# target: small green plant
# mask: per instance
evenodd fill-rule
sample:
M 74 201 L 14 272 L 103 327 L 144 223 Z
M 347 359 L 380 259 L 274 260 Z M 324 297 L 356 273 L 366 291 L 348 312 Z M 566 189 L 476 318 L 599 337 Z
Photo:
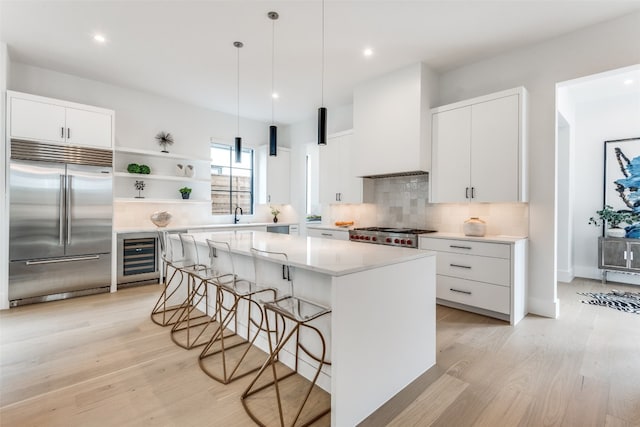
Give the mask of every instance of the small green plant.
M 130 173 L 140 173 L 140 165 L 139 165 L 135 163 L 132 163 L 127 166 L 127 171 Z
M 606 204 L 605 207 L 601 210 L 596 211 L 597 217 L 591 217 L 588 222 L 598 227 L 606 223 L 609 228 L 618 228 L 621 223 L 631 224 L 640 221 L 640 215 L 628 210 L 614 210 L 612 206 Z
M 280 212 L 277 208 L 270 206 L 271 212 L 271 213 L 274 217 L 278 215 Z
M 141 164 L 132 163 L 127 166 L 127 170 L 129 173 L 146 174 L 150 174 L 151 171 L 149 166 L 142 164 Z
M 188 187 L 183 187 L 179 189 L 179 192 L 182 194 L 190 194 L 192 191 L 192 189 Z

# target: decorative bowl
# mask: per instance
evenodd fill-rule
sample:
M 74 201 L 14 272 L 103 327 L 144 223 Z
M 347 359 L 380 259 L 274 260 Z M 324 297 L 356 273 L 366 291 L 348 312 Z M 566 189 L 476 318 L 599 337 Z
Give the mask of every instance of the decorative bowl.
M 165 227 L 170 223 L 172 216 L 168 211 L 156 211 L 158 212 L 155 212 L 150 216 L 150 220 L 158 227 Z

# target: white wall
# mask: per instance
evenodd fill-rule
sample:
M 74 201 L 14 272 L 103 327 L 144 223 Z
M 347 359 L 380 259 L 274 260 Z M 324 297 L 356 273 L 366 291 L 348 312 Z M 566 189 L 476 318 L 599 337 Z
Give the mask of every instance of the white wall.
M 567 86 L 557 88 L 557 161 L 557 191 L 556 195 L 557 211 L 557 280 L 569 283 L 574 277 L 573 265 L 574 261 L 573 246 L 573 205 L 574 195 L 573 166 L 574 158 L 573 154 L 575 135 L 575 107 L 569 96 Z
M 597 239 L 601 234 L 601 228 L 588 224 L 589 217 L 594 216 L 596 210 L 602 209 L 603 195 L 603 187 L 604 141 L 636 137 L 640 137 L 640 95 L 637 93 L 628 95 L 612 97 L 586 103 L 580 103 L 575 106 L 575 152 L 576 159 L 573 170 L 573 174 L 578 195 L 574 200 L 573 233 L 573 248 L 575 255 L 575 276 L 600 279 L 601 275 L 597 267 Z M 638 278 L 625 275 L 616 275 L 612 274 L 607 277 L 611 280 L 640 284 Z
M 558 143 L 557 154 L 557 175 L 558 184 L 556 201 L 557 203 L 557 267 L 558 281 L 569 283 L 574 279 L 573 262 L 573 210 L 574 190 L 572 176 L 572 149 L 573 129 L 569 123 L 559 111 L 557 119 L 558 123 L 557 139 Z
M 175 143 L 169 148 L 170 152 L 205 159 L 209 158 L 209 144 L 211 139 L 232 143 L 236 132 L 236 116 L 205 109 L 148 93 L 112 85 L 50 70 L 13 62 L 10 69 L 11 84 L 8 89 L 98 106 L 115 110 L 115 145 L 150 150 L 161 150 L 154 138 L 159 131 L 169 131 L 174 137 Z M 148 215 L 164 206 L 147 204 L 116 203 L 115 208 L 114 226 L 132 226 L 131 218 L 138 218 L 140 224 L 149 225 Z M 213 223 L 230 222 L 231 216 L 212 216 L 208 204 L 190 205 L 187 212 L 179 204 L 163 208 L 174 211 L 174 225 L 181 220 L 199 223 Z M 245 146 L 254 147 L 268 143 L 268 124 L 241 118 L 240 131 Z M 257 206 L 255 218 L 267 220 L 270 216 L 266 208 Z M 281 138 L 279 142 L 283 147 L 288 145 L 287 138 Z M 280 218 L 284 223 L 289 220 L 286 214 Z M 122 215 L 126 210 L 127 218 Z
M 556 83 L 608 70 L 640 63 L 640 52 L 637 41 L 637 30 L 640 26 L 640 13 L 635 13 L 621 18 L 586 28 L 552 40 L 478 62 L 443 74 L 440 80 L 440 101 L 445 104 L 521 85 L 526 87 L 529 93 L 529 157 L 530 200 L 529 289 L 528 308 L 531 313 L 553 317 L 559 315 L 556 288 L 556 236 L 555 225 L 556 207 L 555 203 L 556 177 L 550 170 L 556 163 Z
M 6 102 L 6 93 L 8 81 L 10 61 L 8 55 L 7 46 L 5 42 L 0 42 L 0 165 L 4 165 L 0 174 L 0 186 L 2 193 L 2 197 L 0 201 L 0 234 L 0 309 L 4 309 L 8 308 L 8 289 L 7 285 L 8 281 L 8 261 L 9 256 L 8 251 L 8 235 L 9 225 L 8 221 L 7 184 L 8 172 L 5 168 L 7 151 L 7 145 L 5 140 L 6 134 L 6 114 L 5 110 Z

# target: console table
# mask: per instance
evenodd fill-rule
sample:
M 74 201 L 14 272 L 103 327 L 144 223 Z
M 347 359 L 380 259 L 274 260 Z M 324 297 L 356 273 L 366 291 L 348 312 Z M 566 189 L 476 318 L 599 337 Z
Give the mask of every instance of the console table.
M 640 239 L 633 239 L 610 237 L 599 237 L 598 242 L 598 251 L 599 255 L 598 264 L 598 268 L 602 270 L 602 283 L 606 284 L 606 276 L 608 271 L 612 271 L 630 274 L 640 274 Z

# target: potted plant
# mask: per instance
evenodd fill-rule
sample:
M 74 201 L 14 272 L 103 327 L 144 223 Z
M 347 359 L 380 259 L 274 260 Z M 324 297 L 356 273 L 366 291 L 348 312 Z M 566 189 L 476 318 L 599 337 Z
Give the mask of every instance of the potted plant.
M 179 189 L 183 199 L 189 199 L 190 194 L 192 191 L 192 189 L 188 187 L 183 187 Z
M 277 208 L 270 206 L 271 212 L 271 213 L 273 216 L 273 222 L 276 223 L 278 222 L 278 220 L 277 216 L 280 212 Z
M 640 220 L 640 215 L 628 210 L 614 210 L 612 206 L 606 204 L 603 209 L 596 211 L 597 217 L 591 217 L 588 223 L 597 226 L 605 225 L 606 231 L 606 235 L 610 237 L 625 237 L 626 232 L 624 228 L 620 228 L 620 223 L 625 223 L 630 225 Z

